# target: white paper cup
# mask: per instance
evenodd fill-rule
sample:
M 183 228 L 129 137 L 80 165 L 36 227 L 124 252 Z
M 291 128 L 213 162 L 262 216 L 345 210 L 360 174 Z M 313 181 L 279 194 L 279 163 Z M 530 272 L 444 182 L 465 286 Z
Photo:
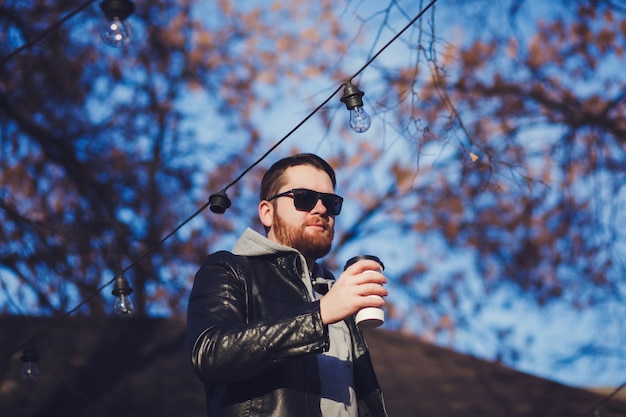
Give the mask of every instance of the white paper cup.
M 377 307 L 367 307 L 360 310 L 356 313 L 355 319 L 358 326 L 362 328 L 373 328 L 381 326 L 384 322 L 384 309 Z M 371 296 L 381 298 L 383 298 L 379 296 Z
M 373 328 L 381 326 L 384 322 L 385 313 L 383 309 L 379 307 L 368 307 L 361 309 L 356 313 L 355 318 L 356 324 L 361 328 Z M 370 255 L 359 255 L 348 260 L 344 268 L 344 270 L 357 261 L 364 259 L 374 260 L 380 264 L 380 272 L 384 271 L 384 264 L 377 257 Z M 382 297 L 376 295 L 372 295 L 369 297 L 376 297 L 382 299 Z

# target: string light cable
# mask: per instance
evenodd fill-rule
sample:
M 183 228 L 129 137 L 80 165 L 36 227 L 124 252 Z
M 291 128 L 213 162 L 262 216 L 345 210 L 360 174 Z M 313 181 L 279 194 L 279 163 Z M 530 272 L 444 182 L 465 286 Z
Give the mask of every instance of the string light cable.
M 22 51 L 29 49 L 41 41 L 54 31 L 59 29 L 64 23 L 91 5 L 95 0 L 88 0 L 73 10 L 29 41 L 26 42 L 22 45 L 6 55 L 2 57 L 1 62 L 2 66 L 5 64 L 11 59 Z
M 613 392 L 606 396 L 593 407 L 589 411 L 582 416 L 585 417 L 595 417 L 600 415 L 599 413 L 602 407 L 607 403 L 623 389 L 626 387 L 626 381 L 625 381 L 613 391 Z

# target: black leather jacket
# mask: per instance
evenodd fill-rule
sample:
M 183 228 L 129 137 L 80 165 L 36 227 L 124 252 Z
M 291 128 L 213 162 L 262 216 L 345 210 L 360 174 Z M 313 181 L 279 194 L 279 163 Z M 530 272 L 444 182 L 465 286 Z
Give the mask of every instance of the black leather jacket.
M 294 252 L 251 257 L 240 256 L 227 252 L 218 252 L 208 256 L 197 274 L 189 300 L 187 324 L 193 366 L 204 384 L 207 397 L 208 416 L 320 417 L 320 386 L 316 356 L 329 348 L 328 328 L 322 323 L 318 301 L 311 302 L 306 288 L 300 277 L 303 270 L 301 258 Z M 380 389 L 363 336 L 351 317 L 347 321 L 352 337 L 354 379 L 360 417 L 387 417 Z

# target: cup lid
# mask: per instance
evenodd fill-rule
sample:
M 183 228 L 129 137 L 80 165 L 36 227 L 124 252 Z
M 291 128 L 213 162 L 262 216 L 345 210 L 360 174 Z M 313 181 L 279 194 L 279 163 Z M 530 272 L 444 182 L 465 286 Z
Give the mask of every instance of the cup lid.
M 380 264 L 382 269 L 384 270 L 384 265 L 382 261 L 377 257 L 373 255 L 369 255 L 365 254 L 367 255 L 360 255 L 350 258 L 346 263 L 344 267 L 344 271 L 345 270 L 352 265 L 357 262 L 361 260 L 373 260 Z

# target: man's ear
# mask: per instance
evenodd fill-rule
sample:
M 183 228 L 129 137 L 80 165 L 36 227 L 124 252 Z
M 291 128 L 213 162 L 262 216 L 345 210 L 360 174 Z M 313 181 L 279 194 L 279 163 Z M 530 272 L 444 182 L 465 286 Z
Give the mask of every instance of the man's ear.
M 258 211 L 259 218 L 263 225 L 268 228 L 272 226 L 274 208 L 273 204 L 265 200 L 259 202 Z

